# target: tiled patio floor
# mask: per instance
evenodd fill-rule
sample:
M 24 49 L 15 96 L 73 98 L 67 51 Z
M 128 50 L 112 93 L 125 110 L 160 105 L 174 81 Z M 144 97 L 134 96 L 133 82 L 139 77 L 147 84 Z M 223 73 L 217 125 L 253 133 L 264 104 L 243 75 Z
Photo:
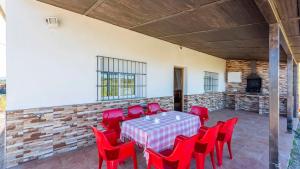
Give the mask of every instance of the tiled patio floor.
M 210 113 L 210 121 L 207 125 L 211 125 L 220 120 L 224 120 L 236 116 L 240 118 L 234 134 L 233 143 L 233 151 L 234 159 L 229 161 L 227 150 L 224 151 L 223 162 L 223 166 L 217 168 L 228 169 L 268 169 L 268 117 L 258 115 L 257 113 L 241 111 L 224 110 L 222 110 Z M 93 145 L 77 151 L 66 153 L 42 160 L 35 160 L 14 168 L 15 169 L 88 169 L 96 169 L 98 161 L 97 156 L 97 150 L 95 145 Z M 293 136 L 290 134 L 286 134 L 286 118 L 280 118 L 280 157 L 282 169 L 286 168 L 292 143 Z M 146 169 L 146 163 L 141 150 L 138 150 L 138 163 L 140 169 Z M 127 160 L 125 164 L 121 165 L 119 169 L 131 169 L 133 168 L 131 160 Z M 206 169 L 210 169 L 212 168 L 208 157 L 206 163 Z M 193 160 L 190 168 L 195 169 L 195 161 Z M 102 168 L 106 169 L 105 163 Z

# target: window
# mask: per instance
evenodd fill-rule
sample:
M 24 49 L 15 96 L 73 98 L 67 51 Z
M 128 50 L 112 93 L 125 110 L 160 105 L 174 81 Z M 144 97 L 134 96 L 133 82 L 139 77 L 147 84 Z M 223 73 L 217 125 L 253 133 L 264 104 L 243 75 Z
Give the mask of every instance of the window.
M 146 63 L 142 62 L 126 60 L 101 56 L 97 56 L 97 100 L 113 100 L 133 98 L 141 98 L 146 97 L 146 79 L 147 73 L 146 75 L 147 70 Z
M 206 93 L 211 92 L 217 92 L 218 90 L 218 73 L 210 72 L 205 71 L 204 82 L 204 90 Z

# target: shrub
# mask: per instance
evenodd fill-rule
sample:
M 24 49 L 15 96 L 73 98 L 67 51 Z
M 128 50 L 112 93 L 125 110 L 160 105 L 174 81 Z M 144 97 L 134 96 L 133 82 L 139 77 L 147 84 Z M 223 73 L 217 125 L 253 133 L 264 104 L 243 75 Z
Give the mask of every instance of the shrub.
M 5 111 L 6 107 L 6 96 L 4 95 L 0 95 L 0 112 L 3 111 Z

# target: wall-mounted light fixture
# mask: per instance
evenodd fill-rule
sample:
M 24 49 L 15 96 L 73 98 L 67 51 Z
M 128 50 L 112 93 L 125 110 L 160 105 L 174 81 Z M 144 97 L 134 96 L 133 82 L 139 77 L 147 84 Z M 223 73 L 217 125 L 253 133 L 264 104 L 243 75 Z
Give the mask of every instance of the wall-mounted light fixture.
M 57 28 L 59 25 L 59 21 L 57 17 L 47 17 L 45 20 L 48 27 L 51 28 Z

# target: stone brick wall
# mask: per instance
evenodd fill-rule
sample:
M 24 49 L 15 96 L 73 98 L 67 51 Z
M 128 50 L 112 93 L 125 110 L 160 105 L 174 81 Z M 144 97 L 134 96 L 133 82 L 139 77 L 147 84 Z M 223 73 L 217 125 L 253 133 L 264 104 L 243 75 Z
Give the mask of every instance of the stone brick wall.
M 261 95 L 241 94 L 237 93 L 235 94 L 226 94 L 226 108 L 228 108 L 238 110 L 244 110 L 248 111 L 257 112 L 260 114 L 264 114 L 269 113 L 269 96 L 267 95 Z M 286 114 L 287 112 L 287 99 L 285 96 L 281 96 L 280 99 L 280 113 L 282 114 Z
M 236 94 L 235 101 L 235 110 L 243 110 L 255 112 L 259 112 L 259 96 L 257 95 L 252 95 L 238 94 L 237 96 Z
M 233 94 L 226 94 L 225 97 L 225 107 L 231 109 L 235 109 L 235 95 Z
M 226 63 L 226 68 L 227 72 L 242 72 L 242 83 L 227 83 L 226 86 L 226 92 L 230 93 L 234 92 L 241 93 L 245 93 L 246 86 L 247 80 L 246 80 L 248 75 L 250 75 L 251 71 L 251 61 L 241 60 L 227 60 Z M 256 61 L 256 65 L 257 69 L 256 71 L 258 75 L 262 78 L 262 93 L 263 95 L 267 95 L 269 94 L 269 90 L 268 86 L 269 86 L 268 66 L 268 62 L 264 61 Z M 279 80 L 280 86 L 280 95 L 287 95 L 287 67 L 286 63 L 280 63 L 280 76 Z
M 145 104 L 149 102 L 159 102 L 162 107 L 169 110 L 173 110 L 173 96 L 168 97 L 152 98 L 142 99 L 126 100 L 106 102 L 102 102 L 90 104 L 86 104 L 62 106 L 45 108 L 28 109 L 24 110 L 8 111 L 6 112 L 7 116 L 6 141 L 6 157 L 7 167 L 11 167 L 30 160 L 44 158 L 58 153 L 70 151 L 82 147 L 93 144 L 94 142 L 93 136 L 89 126 L 97 126 L 101 128 L 98 124 L 102 119 L 101 112 L 107 109 L 116 108 L 122 108 L 126 109 L 129 105 L 138 104 Z
M 259 104 L 260 106 L 259 112 L 260 114 L 269 113 L 269 96 L 260 96 Z M 281 98 L 280 96 L 280 104 L 279 106 L 280 114 L 287 114 L 287 98 L 282 96 Z
M 225 95 L 223 92 L 219 92 L 217 93 L 208 93 L 192 95 L 185 95 L 184 98 L 184 111 L 189 112 L 192 106 L 194 105 L 198 105 L 207 107 L 210 111 L 218 110 L 224 108 L 225 108 Z
M 226 108 L 229 108 L 237 110 L 243 110 L 259 112 L 261 114 L 268 113 L 269 107 L 269 81 L 268 62 L 264 61 L 256 61 L 256 72 L 262 79 L 262 88 L 261 93 L 257 94 L 258 95 L 252 94 L 246 94 L 246 90 L 247 78 L 251 73 L 251 61 L 241 60 L 226 60 L 226 68 L 227 72 L 242 72 L 242 83 L 226 83 Z M 287 111 L 287 106 L 286 102 L 287 94 L 287 67 L 286 63 L 280 63 L 280 75 L 279 79 L 280 101 L 280 113 L 285 114 Z

